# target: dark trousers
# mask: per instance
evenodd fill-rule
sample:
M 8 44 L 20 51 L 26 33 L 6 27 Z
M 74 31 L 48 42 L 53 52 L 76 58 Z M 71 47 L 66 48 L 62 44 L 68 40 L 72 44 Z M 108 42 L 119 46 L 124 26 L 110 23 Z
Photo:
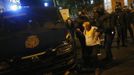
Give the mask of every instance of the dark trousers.
M 97 50 L 99 46 L 97 45 L 93 46 L 86 46 L 85 50 L 82 51 L 82 52 L 84 63 L 87 67 L 100 67 L 100 63 L 97 57 Z
M 127 27 L 123 27 L 117 26 L 117 43 L 118 47 L 120 44 L 120 40 L 122 42 L 122 46 L 126 45 L 126 41 L 127 33 Z
M 76 36 L 79 40 L 82 50 L 85 50 L 85 38 L 84 34 L 80 33 L 82 32 L 76 31 Z
M 127 27 L 130 34 L 130 36 L 132 40 L 133 41 L 134 41 L 134 37 L 133 30 L 131 26 L 132 25 L 128 25 L 128 27 Z
M 106 59 L 108 60 L 112 60 L 113 57 L 111 49 L 113 40 L 114 38 L 115 33 L 113 31 L 113 34 L 111 30 L 111 33 L 105 33 L 105 36 L 104 40 L 105 38 L 104 42 L 104 46 L 106 53 Z

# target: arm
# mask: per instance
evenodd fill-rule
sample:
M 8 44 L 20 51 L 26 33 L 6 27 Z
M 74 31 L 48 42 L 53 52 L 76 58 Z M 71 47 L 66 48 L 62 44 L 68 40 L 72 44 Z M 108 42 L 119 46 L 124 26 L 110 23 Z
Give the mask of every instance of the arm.
M 94 40 L 97 41 L 100 36 L 100 33 L 97 29 L 99 28 L 95 27 L 94 28 Z
M 100 35 L 100 32 L 97 32 L 96 30 L 94 38 L 95 40 L 99 40 L 98 39 Z

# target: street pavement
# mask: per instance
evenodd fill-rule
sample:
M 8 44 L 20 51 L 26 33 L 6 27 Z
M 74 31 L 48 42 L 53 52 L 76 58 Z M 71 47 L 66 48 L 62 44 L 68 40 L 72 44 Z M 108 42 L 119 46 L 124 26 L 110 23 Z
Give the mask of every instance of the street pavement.
M 134 75 L 134 42 L 133 44 L 131 40 L 128 40 L 128 46 L 126 47 L 122 47 L 118 48 L 116 47 L 116 43 L 114 40 L 112 48 L 113 57 L 114 61 L 105 63 L 104 66 L 104 68 L 99 71 L 101 71 L 101 75 Z M 80 73 L 78 72 L 70 74 L 72 75 L 94 75 L 94 71 L 92 70 L 90 71 L 80 72 Z M 77 58 L 81 58 L 80 56 Z
M 128 47 L 123 47 L 117 48 L 113 47 L 112 50 L 115 61 L 116 64 L 110 68 L 109 69 L 105 69 L 102 73 L 101 75 L 134 75 L 134 43 L 131 43 L 131 41 L 128 42 Z

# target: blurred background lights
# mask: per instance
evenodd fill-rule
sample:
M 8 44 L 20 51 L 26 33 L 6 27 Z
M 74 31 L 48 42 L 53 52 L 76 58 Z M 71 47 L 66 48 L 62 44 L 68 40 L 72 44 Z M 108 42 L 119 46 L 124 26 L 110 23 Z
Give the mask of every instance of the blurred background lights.
M 45 7 L 48 7 L 49 5 L 46 1 L 44 4 Z
M 15 11 L 21 9 L 21 5 L 20 0 L 9 0 L 9 10 L 11 10 Z
M 12 10 L 17 10 L 18 8 L 18 6 L 16 5 L 11 5 L 10 8 Z

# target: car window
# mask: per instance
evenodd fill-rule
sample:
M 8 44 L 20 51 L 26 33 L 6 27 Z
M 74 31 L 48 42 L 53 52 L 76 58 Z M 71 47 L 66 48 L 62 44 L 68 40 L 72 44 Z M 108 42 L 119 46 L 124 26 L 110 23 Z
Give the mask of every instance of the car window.
M 18 13 L 20 14 L 16 13 L 4 13 L 1 19 L 0 25 L 2 26 L 0 26 L 3 31 L 10 31 L 8 32 L 18 31 L 25 30 L 27 28 L 28 24 L 28 18 L 26 17 L 27 15 L 26 14 L 22 15 L 24 13 Z
M 36 29 L 40 28 L 49 29 L 54 29 L 65 28 L 65 26 L 63 22 L 62 21 L 61 17 L 58 12 L 57 10 L 52 8 L 53 9 L 34 9 L 26 10 L 22 12 L 10 13 L 12 12 L 5 13 L 3 14 L 2 19 L 0 22 L 0 29 L 2 29 L 4 31 L 8 32 L 12 32 L 21 31 L 29 29 Z

